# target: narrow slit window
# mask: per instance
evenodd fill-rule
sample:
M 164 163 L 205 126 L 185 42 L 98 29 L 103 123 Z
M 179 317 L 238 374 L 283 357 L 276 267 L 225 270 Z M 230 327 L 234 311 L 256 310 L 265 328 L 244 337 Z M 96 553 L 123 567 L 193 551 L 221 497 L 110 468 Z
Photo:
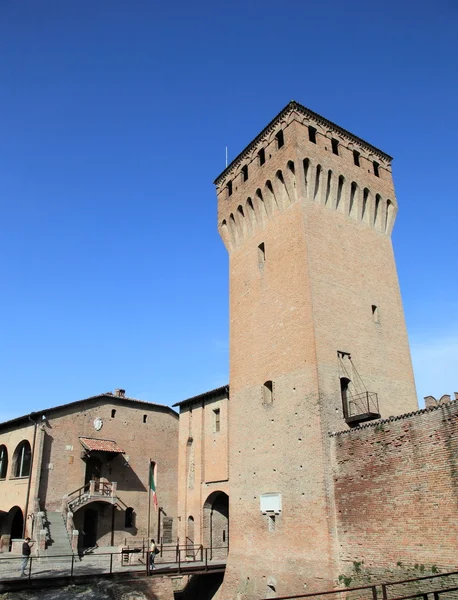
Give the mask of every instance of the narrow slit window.
M 379 163 L 378 163 L 375 161 L 373 161 L 373 171 L 375 176 L 379 177 Z
M 273 532 L 271 531 L 275 531 L 275 515 L 269 515 L 268 518 L 268 531 Z M 272 588 L 274 586 L 267 586 Z M 274 587 L 273 589 L 275 589 Z
M 265 261 L 265 245 L 264 243 L 260 243 L 258 247 L 258 259 L 259 263 L 264 263 Z
M 143 423 L 147 423 L 147 416 L 145 413 L 143 416 Z
M 272 404 L 274 399 L 274 390 L 273 381 L 266 381 L 263 386 L 263 403 L 266 404 Z
M 228 196 L 231 196 L 233 191 L 232 185 L 232 181 L 229 181 L 227 185 L 227 188 Z
M 375 323 L 379 323 L 379 311 L 378 306 L 374 305 L 372 305 L 372 316 Z
M 242 167 L 242 178 L 244 182 L 248 180 L 248 165 L 246 165 Z
M 316 137 L 317 131 L 314 127 L 310 126 L 308 127 L 309 141 L 312 143 L 316 144 Z
M 277 147 L 278 149 L 284 146 L 284 137 L 283 130 L 281 130 L 275 135 L 277 142 Z
M 333 154 L 338 155 L 339 155 L 339 149 L 338 151 L 339 144 L 338 140 L 334 138 L 332 138 L 331 141 L 332 150 Z
M 116 409 L 112 409 L 111 412 L 111 418 L 113 418 L 114 419 L 116 415 Z
M 263 147 L 258 153 L 259 160 L 259 164 L 262 165 L 266 162 L 265 150 Z
M 354 165 L 360 167 L 360 153 L 354 149 L 353 154 Z
M 220 410 L 219 408 L 213 410 L 214 416 L 214 432 L 216 433 L 220 432 L 221 423 L 220 418 Z

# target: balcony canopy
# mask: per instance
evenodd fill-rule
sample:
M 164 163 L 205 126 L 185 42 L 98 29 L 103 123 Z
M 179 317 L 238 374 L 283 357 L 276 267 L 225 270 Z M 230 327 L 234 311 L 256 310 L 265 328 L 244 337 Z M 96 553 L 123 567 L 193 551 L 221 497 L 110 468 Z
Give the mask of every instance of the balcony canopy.
M 118 446 L 116 442 L 112 440 L 100 439 L 95 438 L 79 437 L 80 441 L 83 447 L 88 451 L 94 451 L 110 453 L 118 453 L 125 454 L 124 450 Z

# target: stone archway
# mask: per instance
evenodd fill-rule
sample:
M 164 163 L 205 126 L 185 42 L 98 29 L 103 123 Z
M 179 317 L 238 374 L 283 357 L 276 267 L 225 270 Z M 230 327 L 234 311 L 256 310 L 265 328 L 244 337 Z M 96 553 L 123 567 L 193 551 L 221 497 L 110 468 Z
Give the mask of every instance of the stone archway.
M 227 557 L 229 546 L 229 496 L 224 492 L 220 491 L 216 491 L 209 495 L 204 504 L 203 511 L 203 538 L 204 546 L 209 548 L 209 559 L 223 559 Z
M 23 538 L 24 522 L 24 516 L 22 511 L 20 507 L 16 506 L 9 510 L 8 519 L 10 536 L 10 540 Z

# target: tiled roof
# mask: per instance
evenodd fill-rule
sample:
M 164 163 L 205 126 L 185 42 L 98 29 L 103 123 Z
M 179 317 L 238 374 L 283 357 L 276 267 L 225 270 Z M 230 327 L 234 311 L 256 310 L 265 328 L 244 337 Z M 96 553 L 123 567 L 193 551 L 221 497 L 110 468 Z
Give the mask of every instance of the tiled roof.
M 187 404 L 194 403 L 192 402 L 208 399 L 215 396 L 225 393 L 229 395 L 229 385 L 225 385 L 220 387 L 201 394 L 173 404 L 173 407 L 179 406 L 182 407 Z
M 126 452 L 117 445 L 115 441 L 109 440 L 92 438 L 80 437 L 80 441 L 84 448 L 90 451 L 98 451 L 114 453 L 120 453 L 124 454 Z
M 92 401 L 101 400 L 105 400 L 110 403 L 115 402 L 122 402 L 128 404 L 156 408 L 161 411 L 169 412 L 178 418 L 178 414 L 169 406 L 137 399 L 125 396 L 117 396 L 111 392 L 108 392 L 83 399 L 59 405 L 45 409 L 38 410 L 28 414 L 0 423 L 0 430 L 10 427 L 18 426 L 25 423 L 32 425 L 36 421 L 40 421 L 43 415 L 49 415 L 58 410 L 76 408 Z

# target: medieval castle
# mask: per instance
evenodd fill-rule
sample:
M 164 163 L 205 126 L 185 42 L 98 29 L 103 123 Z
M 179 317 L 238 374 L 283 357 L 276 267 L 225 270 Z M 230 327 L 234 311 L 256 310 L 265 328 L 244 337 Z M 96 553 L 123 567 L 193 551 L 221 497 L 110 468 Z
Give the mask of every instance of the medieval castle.
M 455 513 L 458 498 L 457 443 L 458 403 L 429 401 L 426 409 L 418 409 L 408 341 L 391 240 L 397 209 L 389 155 L 294 101 L 289 103 L 216 179 L 219 231 L 230 256 L 230 384 L 178 403 L 179 415 L 170 408 L 127 397 L 122 390 L 43 410 L 0 425 L 0 528 L 3 550 L 15 549 L 26 533 L 36 537 L 40 552 L 52 552 L 52 538 L 60 548 L 92 545 L 121 546 L 154 535 L 167 543 L 204 544 L 215 558 L 229 556 L 219 599 L 256 599 L 334 587 L 337 577 L 358 560 L 376 573 L 398 562 L 454 567 L 457 532 Z M 159 507 L 151 506 L 151 488 L 157 493 Z

